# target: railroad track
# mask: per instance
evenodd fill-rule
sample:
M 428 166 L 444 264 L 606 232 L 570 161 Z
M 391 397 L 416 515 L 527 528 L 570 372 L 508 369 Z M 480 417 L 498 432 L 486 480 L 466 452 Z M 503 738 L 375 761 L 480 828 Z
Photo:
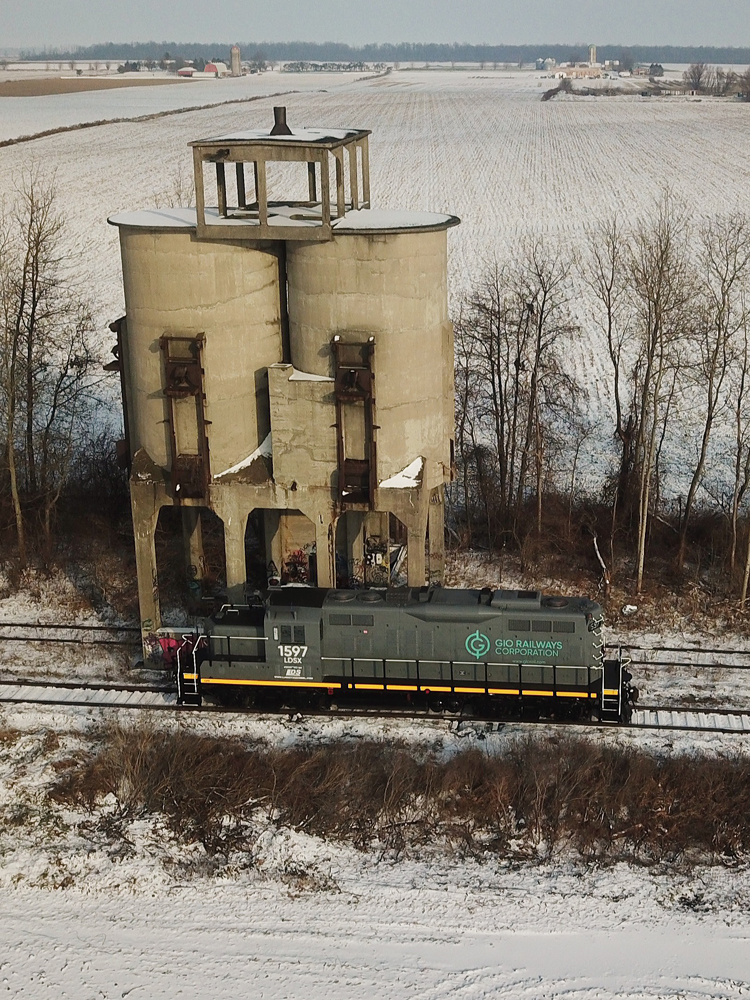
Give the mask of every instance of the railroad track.
M 688 646 L 684 647 L 674 646 L 647 646 L 620 644 L 608 648 L 621 650 L 631 661 L 633 667 L 697 668 L 704 669 L 750 670 L 750 650 Z
M 195 708 L 178 706 L 176 692 L 162 685 L 89 683 L 70 681 L 46 681 L 34 679 L 17 679 L 12 681 L 0 681 L 0 703 L 7 703 L 195 712 Z M 139 628 L 131 626 L 35 623 L 11 621 L 0 623 L 0 642 L 16 642 L 126 647 L 140 645 Z M 719 707 L 639 706 L 633 713 L 631 728 L 726 733 L 750 733 L 750 711 L 728 710 Z M 630 657 L 633 668 L 686 668 L 740 670 L 750 669 L 750 650 L 673 646 L 644 646 L 623 643 L 618 647 Z M 367 709 L 357 706 L 345 709 L 317 710 L 307 715 L 364 717 L 441 719 L 463 723 L 495 721 L 487 719 L 468 720 L 457 714 L 428 712 L 411 709 Z M 237 712 L 233 709 L 205 703 L 198 712 Z M 733 656 L 733 662 L 722 662 L 718 657 Z M 289 709 L 281 709 L 272 714 L 288 715 Z
M 176 692 L 163 686 L 143 685 L 79 684 L 67 682 L 24 680 L 0 682 L 0 703 L 13 703 L 30 705 L 128 709 L 193 713 L 236 713 L 242 710 L 204 703 L 200 708 L 178 705 Z M 630 728 L 638 729 L 750 734 L 750 712 L 719 709 L 697 711 L 676 707 L 645 706 L 634 711 Z M 319 709 L 303 712 L 308 716 L 331 717 L 424 719 L 456 722 L 469 727 L 473 724 L 499 721 L 481 717 L 469 719 L 456 713 L 439 713 L 410 709 L 397 710 L 354 706 L 338 709 Z M 290 715 L 295 710 L 287 709 L 263 710 L 263 714 Z M 545 724 L 571 725 L 540 720 Z M 592 726 L 598 723 L 581 723 Z

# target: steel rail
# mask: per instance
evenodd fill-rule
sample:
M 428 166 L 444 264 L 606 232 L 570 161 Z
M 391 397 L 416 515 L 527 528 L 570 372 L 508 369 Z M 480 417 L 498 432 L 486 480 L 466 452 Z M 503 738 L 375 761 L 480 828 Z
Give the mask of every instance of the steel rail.
M 121 632 L 139 633 L 140 629 L 136 626 L 118 625 L 89 625 L 79 624 L 26 622 L 0 621 L 0 628 L 21 628 L 43 630 L 49 629 L 53 630 L 94 631 Z
M 0 679 L 0 698 L 1 700 L 3 687 L 32 687 L 75 690 L 91 690 L 100 691 L 105 690 L 122 691 L 171 692 L 175 690 L 173 684 L 166 685 L 144 684 L 130 683 L 132 684 L 113 683 L 105 681 L 86 682 L 82 681 L 64 681 L 17 677 Z
M 129 639 L 83 639 L 63 637 L 5 636 L 0 634 L 0 642 L 18 642 L 52 644 L 63 644 L 89 646 L 135 647 L 140 645 L 139 640 Z
M 611 649 L 634 650 L 652 652 L 700 653 L 711 654 L 721 654 L 728 653 L 738 655 L 750 656 L 750 650 L 745 651 L 741 650 L 734 650 L 727 648 L 707 648 L 691 646 L 683 647 L 653 646 L 643 646 L 635 644 L 617 643 L 607 644 L 607 648 Z

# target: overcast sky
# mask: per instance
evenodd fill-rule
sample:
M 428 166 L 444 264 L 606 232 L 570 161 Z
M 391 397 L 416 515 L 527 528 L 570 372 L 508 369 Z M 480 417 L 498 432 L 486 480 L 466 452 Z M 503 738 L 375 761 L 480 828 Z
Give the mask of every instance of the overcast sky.
M 256 0 L 248 3 L 241 0 L 17 0 L 0 0 L 0 48 L 85 45 L 105 41 L 337 41 L 358 44 L 369 42 L 457 42 L 511 44 L 546 42 L 551 43 L 646 44 L 750 46 L 750 0 Z

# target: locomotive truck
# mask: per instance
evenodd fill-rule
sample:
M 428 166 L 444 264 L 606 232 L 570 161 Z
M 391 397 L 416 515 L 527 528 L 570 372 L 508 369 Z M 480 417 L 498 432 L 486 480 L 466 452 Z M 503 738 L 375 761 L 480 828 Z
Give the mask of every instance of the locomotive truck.
M 436 587 L 347 590 L 287 586 L 272 589 L 243 606 L 225 605 L 194 633 L 180 637 L 175 658 L 179 703 L 199 705 L 205 693 L 233 703 L 259 704 L 274 696 L 288 704 L 324 704 L 336 701 L 399 699 L 441 710 L 482 710 L 501 717 L 539 717 L 628 722 L 637 693 L 621 656 L 605 658 L 601 605 L 584 597 L 545 596 L 539 591 L 459 589 Z

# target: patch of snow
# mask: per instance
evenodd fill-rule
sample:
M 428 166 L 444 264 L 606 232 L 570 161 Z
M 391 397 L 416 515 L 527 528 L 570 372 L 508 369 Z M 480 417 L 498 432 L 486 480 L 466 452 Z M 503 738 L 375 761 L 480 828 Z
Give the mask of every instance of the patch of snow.
M 423 211 L 367 209 L 348 212 L 345 216 L 332 222 L 332 228 L 338 231 L 353 230 L 384 230 L 415 229 L 452 226 L 458 224 L 458 220 L 455 216 Z
M 389 210 L 356 210 L 332 222 L 332 228 L 338 231 L 403 230 L 450 226 L 458 223 L 456 217 L 432 212 Z M 196 211 L 194 207 L 150 209 L 114 214 L 107 219 L 111 225 L 155 229 L 196 228 Z M 269 207 L 268 226 L 287 226 L 308 227 L 321 225 L 321 216 L 319 211 L 286 206 Z M 227 226 L 259 226 L 259 219 L 253 216 L 220 217 L 217 206 L 205 206 L 205 216 L 207 224 Z
M 420 485 L 422 472 L 424 464 L 424 459 L 420 456 L 409 464 L 408 466 L 395 475 L 379 483 L 379 488 L 402 489 L 415 487 Z
M 335 380 L 328 376 L 323 376 L 298 370 L 293 368 L 292 374 L 289 377 L 289 381 L 318 382 L 334 382 Z
M 108 217 L 108 224 L 115 226 L 126 226 L 138 228 L 191 228 L 196 229 L 196 212 L 194 207 L 175 207 L 160 209 L 146 209 L 138 211 L 118 213 Z
M 271 135 L 269 129 L 262 129 L 239 131 L 199 140 L 200 143 L 263 142 L 278 142 L 287 144 L 292 142 L 312 143 L 345 140 L 367 130 L 353 128 L 347 129 L 301 128 L 291 129 L 291 134 Z
M 272 450 L 272 444 L 271 433 L 269 433 L 260 445 L 247 457 L 235 465 L 214 476 L 214 480 L 225 476 L 237 473 L 251 466 L 254 461 L 259 458 L 271 458 L 273 453 Z

